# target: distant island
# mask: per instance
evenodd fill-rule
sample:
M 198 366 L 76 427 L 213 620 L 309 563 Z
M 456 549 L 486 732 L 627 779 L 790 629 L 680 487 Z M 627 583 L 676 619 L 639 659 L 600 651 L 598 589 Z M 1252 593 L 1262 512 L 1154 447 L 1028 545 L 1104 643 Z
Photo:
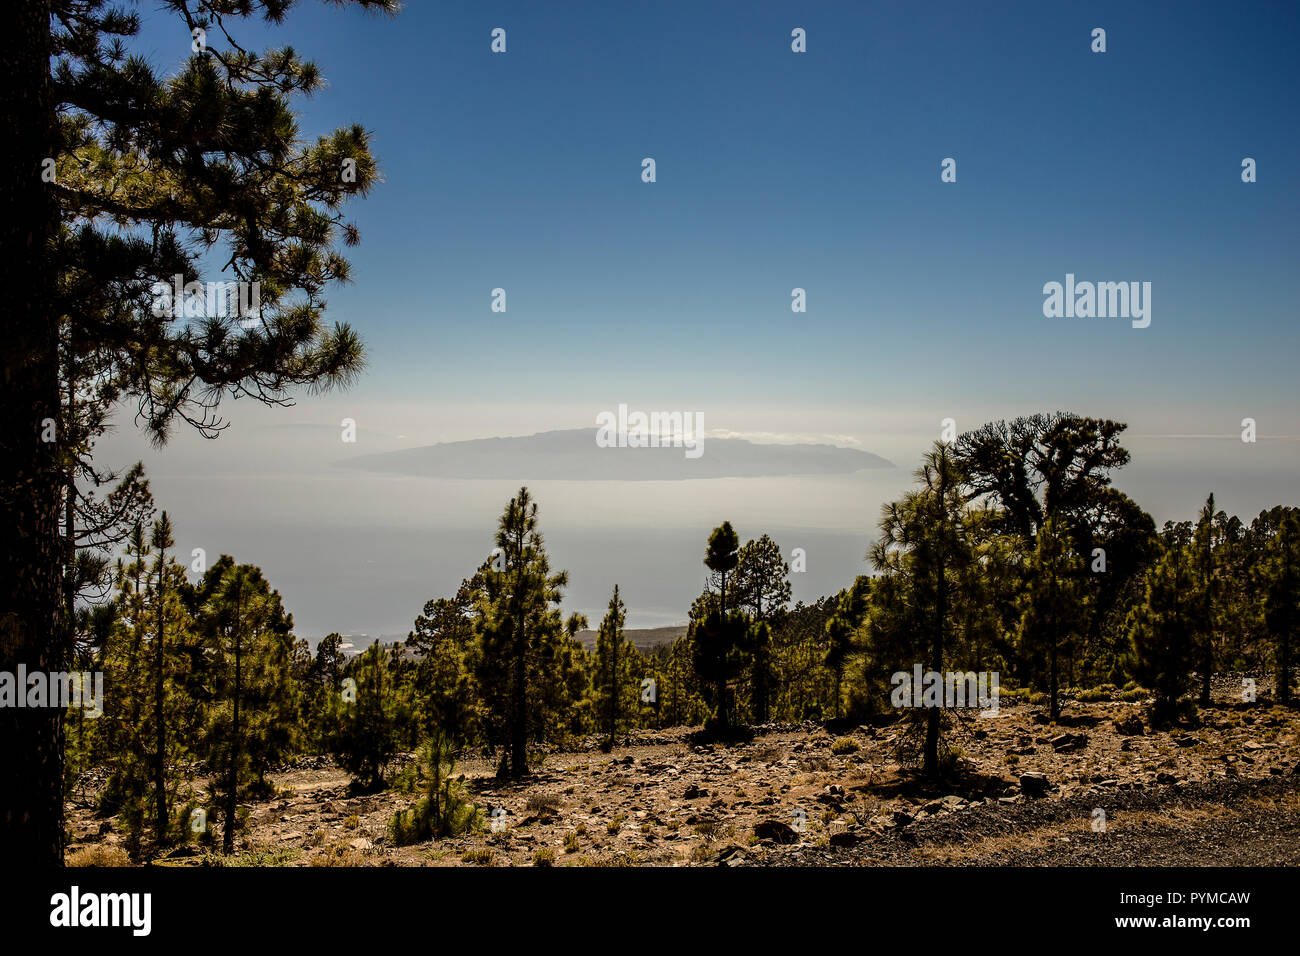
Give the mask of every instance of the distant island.
M 705 438 L 703 455 L 689 460 L 680 448 L 602 448 L 596 443 L 594 427 L 541 432 L 530 436 L 489 438 L 443 443 L 391 452 L 365 455 L 336 462 L 338 466 L 372 472 L 455 479 L 560 480 L 679 480 L 713 478 L 848 474 L 859 470 L 895 468 L 893 463 L 871 452 L 825 444 L 767 444 L 736 438 Z

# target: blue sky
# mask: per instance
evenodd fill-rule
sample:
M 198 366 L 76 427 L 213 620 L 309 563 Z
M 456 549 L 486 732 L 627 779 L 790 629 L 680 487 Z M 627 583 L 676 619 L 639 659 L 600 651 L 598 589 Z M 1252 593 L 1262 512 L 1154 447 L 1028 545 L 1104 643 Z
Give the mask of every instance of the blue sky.
M 864 402 L 885 388 L 937 392 L 953 403 L 1113 391 L 1141 401 L 1170 396 L 1282 400 L 1297 339 L 1291 279 L 1297 248 L 1297 62 L 1292 49 L 1300 12 L 1293 4 L 785 4 L 433 3 L 415 0 L 394 21 L 304 2 L 275 33 L 321 64 L 331 87 L 305 107 L 306 133 L 355 121 L 373 130 L 385 183 L 351 210 L 363 233 L 352 286 L 333 293 L 333 310 L 364 331 L 374 371 L 365 393 L 462 399 L 489 379 L 501 400 L 612 400 L 622 391 L 680 394 L 679 404 L 761 394 L 778 403 Z M 1153 282 L 1153 327 L 1134 331 L 1120 322 L 1044 319 L 1041 286 L 1065 275 Z M 153 16 L 143 39 L 159 64 L 174 60 Z M 790 289 L 807 288 L 809 312 L 791 314 Z M 509 312 L 488 310 L 490 289 L 507 289 Z M 1258 160 L 1259 182 L 1239 181 L 1243 156 Z M 790 29 L 808 30 L 808 53 L 790 52 Z M 943 157 L 957 159 L 958 183 L 938 181 Z M 1092 27 L 1107 29 L 1108 52 L 1089 51 Z M 491 54 L 489 32 L 507 29 L 508 52 Z M 656 158 L 658 182 L 640 182 L 642 157 Z
M 355 389 L 256 420 L 331 425 L 351 412 L 378 442 L 357 450 L 584 425 L 617 404 L 704 411 L 709 429 L 840 437 L 910 466 L 949 415 L 964 429 L 994 418 L 1060 408 L 1126 420 L 1133 436 L 1237 435 L 1242 417 L 1256 417 L 1263 441 L 1286 440 L 1267 461 L 1275 476 L 1295 473 L 1296 254 L 1300 251 L 1300 190 L 1296 178 L 1300 8 L 1294 4 L 1158 3 L 448 3 L 413 0 L 395 20 L 304 2 L 280 29 L 240 28 L 248 43 L 288 42 L 321 66 L 330 88 L 303 106 L 305 135 L 358 121 L 372 131 L 384 182 L 348 211 L 363 233 L 351 285 L 332 292 L 330 314 L 353 323 L 369 346 L 369 372 Z M 1042 312 L 1044 282 L 1087 280 L 1151 282 L 1152 325 L 1136 330 L 1124 319 L 1047 319 Z M 1222 442 L 1174 438 L 1179 471 L 1227 476 L 1262 465 L 1229 457 Z M 160 67 L 187 56 L 189 38 L 145 0 L 139 47 Z M 254 454 L 258 425 L 222 436 L 221 462 Z M 1148 499 L 1148 509 L 1190 511 L 1196 501 Z M 807 290 L 808 312 L 790 312 L 791 288 Z M 508 313 L 489 311 L 493 288 L 507 289 Z M 1241 182 L 1242 157 L 1258 161 L 1258 183 Z M 1107 30 L 1107 53 L 1090 52 L 1092 28 Z M 944 157 L 957 159 L 957 183 L 939 181 Z M 489 51 L 494 27 L 507 30 L 507 53 Z M 792 28 L 807 30 L 807 53 L 790 51 Z M 656 159 L 657 183 L 641 182 L 642 157 Z

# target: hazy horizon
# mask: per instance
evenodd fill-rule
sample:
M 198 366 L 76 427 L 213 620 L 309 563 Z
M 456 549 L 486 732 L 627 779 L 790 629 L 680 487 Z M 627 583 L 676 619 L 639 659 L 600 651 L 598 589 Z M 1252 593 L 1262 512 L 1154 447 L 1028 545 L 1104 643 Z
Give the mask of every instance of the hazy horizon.
M 798 546 L 808 553 L 808 572 L 792 575 L 795 599 L 809 601 L 847 586 L 862 572 L 881 505 L 908 490 L 918 458 L 938 436 L 938 420 L 932 436 L 883 433 L 856 438 L 856 445 L 894 461 L 898 466 L 830 476 L 648 481 L 560 481 L 435 479 L 354 471 L 333 464 L 349 456 L 336 423 L 306 420 L 308 408 L 324 415 L 315 403 L 293 410 L 249 409 L 266 424 L 234 427 L 215 441 L 182 432 L 159 453 L 126 431 L 105 440 L 103 460 L 120 465 L 143 457 L 159 507 L 168 510 L 176 526 L 177 554 L 187 562 L 192 548 L 203 547 L 210 562 L 223 552 L 262 567 L 293 613 L 298 634 L 316 639 L 328 633 L 406 634 L 427 599 L 449 596 L 491 550 L 498 516 L 524 481 L 539 503 L 540 524 L 554 567 L 571 571 L 563 607 L 598 622 L 615 582 L 627 602 L 629 628 L 685 623 L 690 603 L 704 585 L 703 551 L 710 529 L 730 519 L 743 539 L 769 533 L 788 556 Z M 1152 513 L 1156 521 L 1191 519 L 1211 490 L 1220 508 L 1249 522 L 1263 508 L 1294 502 L 1294 470 L 1299 449 L 1293 436 L 1261 436 L 1255 445 L 1242 443 L 1238 435 L 1176 437 L 1131 423 L 1124 442 L 1134 460 L 1115 474 L 1115 485 Z M 360 415 L 357 448 L 413 443 L 403 430 L 368 435 Z M 1242 450 L 1254 456 L 1255 468 L 1239 469 Z M 823 435 L 836 432 L 829 420 Z

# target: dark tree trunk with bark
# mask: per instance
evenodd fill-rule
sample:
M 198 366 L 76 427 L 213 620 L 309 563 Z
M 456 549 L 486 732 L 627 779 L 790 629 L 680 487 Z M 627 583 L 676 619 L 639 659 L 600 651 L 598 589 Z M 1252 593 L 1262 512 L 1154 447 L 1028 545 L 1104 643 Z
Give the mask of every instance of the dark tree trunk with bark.
M 512 684 L 512 705 L 513 715 L 510 746 L 510 777 L 521 777 L 527 774 L 527 741 L 528 737 L 527 716 L 527 648 L 524 624 L 521 617 L 516 638 L 513 666 L 514 670 Z
M 939 675 L 941 695 L 943 691 L 943 665 L 947 612 L 947 591 L 946 564 L 941 555 L 938 562 L 936 581 L 936 630 L 931 649 L 931 670 Z M 923 772 L 933 779 L 939 775 L 939 744 L 941 732 L 942 706 L 935 706 L 928 709 L 924 753 Z
M 1289 704 L 1291 696 L 1291 677 L 1290 673 L 1291 663 L 1291 643 L 1294 626 L 1294 612 L 1287 614 L 1279 639 L 1279 655 L 1277 683 L 1277 690 L 1280 701 L 1285 705 Z M 1292 573 L 1290 542 L 1287 542 L 1284 553 L 1284 579 L 1290 582 Z
M 612 658 L 611 671 L 609 684 L 610 692 L 610 698 L 608 710 L 608 749 L 612 751 L 615 745 L 615 741 L 618 715 L 618 665 L 619 635 L 615 634 L 613 639 L 611 652 Z
M 16 674 L 20 664 L 30 671 L 52 672 L 66 669 L 71 644 L 61 612 L 62 559 L 59 526 L 63 480 L 59 457 L 61 433 L 57 340 L 58 320 L 55 310 L 56 272 L 49 245 L 57 229 L 58 212 L 48 184 L 42 180 L 43 160 L 55 156 L 49 62 L 51 46 L 48 2 L 26 0 L 8 6 L 0 41 L 0 170 L 0 287 L 5 290 L 3 334 L 0 338 L 0 587 L 0 670 Z M 63 849 L 63 729 L 61 708 L 0 708 L 0 845 L 9 864 L 61 866 Z
M 155 793 L 156 841 L 160 848 L 168 843 L 168 816 L 166 782 L 165 668 L 166 552 L 165 547 L 159 556 L 159 570 L 156 597 L 157 603 L 157 632 L 155 654 L 155 727 L 156 735 L 153 772 Z
M 242 692 L 241 653 L 241 624 L 240 616 L 242 588 L 237 584 L 234 642 L 235 671 L 229 765 L 223 833 L 223 853 L 229 854 L 234 851 L 234 838 L 238 801 L 239 763 L 241 750 L 240 701 Z
M 1202 707 L 1209 707 L 1211 702 L 1211 679 L 1214 668 L 1214 642 L 1215 630 L 1213 620 L 1214 607 L 1213 592 L 1213 575 L 1212 524 L 1206 534 L 1205 575 L 1203 583 L 1205 595 L 1204 628 L 1201 668 L 1201 684 L 1198 702 Z

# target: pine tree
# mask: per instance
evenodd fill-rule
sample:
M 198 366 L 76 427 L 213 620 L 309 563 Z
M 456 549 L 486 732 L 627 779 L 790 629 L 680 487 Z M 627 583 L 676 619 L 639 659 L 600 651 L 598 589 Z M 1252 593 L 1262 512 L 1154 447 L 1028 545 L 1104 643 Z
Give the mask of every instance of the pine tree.
M 168 638 L 184 629 L 188 624 L 178 590 L 185 585 L 183 569 L 167 553 L 175 544 L 170 520 L 165 510 L 152 529 L 151 546 L 156 557 L 152 573 L 154 631 L 152 635 L 153 691 L 152 695 L 154 739 L 152 769 L 154 796 L 155 841 L 158 846 L 166 846 L 170 841 L 171 832 L 168 757 L 168 689 L 175 690 L 175 680 L 169 680 L 169 665 Z M 172 741 L 172 749 L 177 749 L 176 742 Z
M 1032 541 L 1048 517 L 1068 518 L 1074 529 L 1086 528 L 1101 510 L 1120 502 L 1108 493 L 1110 472 L 1127 464 L 1131 455 L 1118 443 L 1126 424 L 1059 412 L 990 423 L 960 436 L 950 454 L 964 475 L 971 498 L 989 496 L 1002 508 L 999 519 L 1004 528 Z
M 725 521 L 712 532 L 708 541 L 704 563 L 712 572 L 719 589 L 717 594 L 707 591 L 696 602 L 693 608 L 687 637 L 691 648 L 694 671 L 703 682 L 713 688 L 714 719 L 719 730 L 725 732 L 731 727 L 728 691 L 730 682 L 740 675 L 748 663 L 752 621 L 740 610 L 728 611 L 727 596 L 728 575 L 739 563 L 739 540 L 729 521 Z
M 223 853 L 233 852 L 239 797 L 253 783 L 265 789 L 265 771 L 288 750 L 296 702 L 288 663 L 293 643 L 291 618 L 284 612 L 279 594 L 271 589 L 258 567 L 236 564 L 230 556 L 224 555 L 208 569 L 193 596 L 199 607 L 195 628 L 208 651 L 206 683 L 213 689 L 209 715 L 200 749 L 214 774 L 214 797 L 219 800 L 223 814 Z
M 106 684 L 115 690 L 106 703 L 105 714 L 100 718 L 102 750 L 99 754 L 108 766 L 108 780 L 99 795 L 99 813 L 118 815 L 118 827 L 126 837 L 126 849 L 132 859 L 140 859 L 150 776 L 143 717 L 148 692 L 147 679 L 150 669 L 147 656 L 151 611 L 151 595 L 147 584 L 148 562 L 152 553 L 143 523 L 138 522 L 132 529 L 126 545 L 124 558 L 119 558 L 115 572 L 117 620 L 104 653 Z
M 70 559 L 65 510 L 78 461 L 88 461 L 82 426 L 93 420 L 78 364 L 60 362 L 60 342 L 74 359 L 95 355 L 96 409 L 132 399 L 151 438 L 161 444 L 178 421 L 211 436 L 226 425 L 215 412 L 223 393 L 284 405 L 295 387 L 323 388 L 346 384 L 361 366 L 361 345 L 347 325 L 324 326 L 325 288 L 350 274 L 338 244 L 356 244 L 359 233 L 342 219 L 342 203 L 369 190 L 378 178 L 366 131 L 358 125 L 304 144 L 289 102 L 322 87 L 320 70 L 289 49 L 257 54 L 238 45 L 231 32 L 248 16 L 281 22 L 294 0 L 253 0 L 238 4 L 164 0 L 174 20 L 179 51 L 190 55 L 193 30 L 206 29 L 205 44 L 176 70 L 159 69 L 127 49 L 141 19 L 102 0 L 32 0 L 17 5 L 0 41 L 0 70 L 5 78 L 3 168 L 13 171 L 0 190 L 0 274 L 16 295 L 8 307 L 13 327 L 0 344 L 0 412 L 11 425 L 0 438 L 0 535 L 8 543 L 0 570 L 0 617 L 8 622 L 8 638 L 0 644 L 0 670 L 61 671 L 71 656 L 71 618 L 66 612 Z M 16 859 L 59 864 L 63 850 L 62 711 L 24 708 L 0 711 L 0 807 L 0 840 Z M 156 306 L 175 275 L 196 282 L 209 259 L 225 263 L 233 281 L 259 285 L 260 306 L 187 322 Z M 396 0 L 352 0 L 359 7 L 393 12 Z M 65 403 L 69 383 L 78 400 Z
M 1020 646 L 1031 653 L 1044 652 L 1047 659 L 1049 707 L 1050 718 L 1055 721 L 1060 715 L 1060 659 L 1078 638 L 1086 604 L 1086 598 L 1079 580 L 1083 562 L 1072 550 L 1072 542 L 1062 522 L 1050 517 L 1039 530 L 1035 549 L 1028 566 L 1028 586 L 1023 598 L 1023 610 L 1019 626 Z
M 727 575 L 735 569 L 739 562 L 739 538 L 728 520 L 713 530 L 709 539 L 704 563 L 718 579 L 720 596 L 719 613 L 725 616 L 728 608 L 727 597 Z
M 1215 554 L 1217 539 L 1214 495 L 1210 494 L 1200 513 L 1193 536 L 1194 548 L 1193 553 L 1202 605 L 1197 632 L 1197 642 L 1199 646 L 1198 667 L 1201 684 L 1198 701 L 1201 706 L 1208 707 L 1211 701 L 1211 682 L 1215 667 L 1215 651 L 1217 631 L 1216 581 Z
M 409 845 L 426 840 L 460 835 L 477 828 L 481 823 L 481 814 L 468 800 L 463 775 L 455 776 L 457 748 L 449 738 L 437 731 L 422 743 L 418 757 L 418 767 L 426 782 L 424 797 L 413 807 L 395 813 L 390 826 L 394 844 L 398 846 Z
M 133 860 L 146 854 L 144 836 L 151 822 L 155 848 L 165 847 L 174 837 L 175 825 L 170 813 L 181 785 L 179 765 L 188 752 L 187 717 L 197 706 L 188 691 L 188 662 L 177 642 L 190 628 L 190 617 L 183 598 L 187 586 L 183 569 L 167 551 L 173 545 L 170 521 L 165 512 L 147 533 L 142 523 L 133 528 L 115 574 L 118 593 L 100 625 L 108 628 L 103 638 L 102 664 L 108 693 L 103 716 L 96 722 L 97 758 L 108 766 L 108 779 L 99 797 L 99 812 L 118 815 L 118 828 L 126 837 L 126 848 Z
M 482 588 L 482 573 L 462 582 L 454 598 L 429 600 L 417 620 L 405 644 L 420 656 L 415 675 L 417 705 L 422 736 L 438 742 L 438 746 L 455 754 L 477 729 L 479 715 L 473 687 L 472 662 L 474 651 L 476 603 Z
M 845 665 L 854 648 L 854 637 L 865 622 L 872 580 L 866 576 L 858 576 L 851 588 L 841 592 L 836 600 L 834 610 L 825 625 L 827 645 L 821 659 L 833 676 L 833 696 L 831 712 L 836 717 L 842 716 L 842 688 Z
M 750 701 L 752 718 L 756 724 L 767 724 L 770 713 L 770 698 L 774 684 L 772 639 L 771 626 L 767 620 L 751 621 L 748 639 L 748 649 L 751 697 Z
M 1129 614 L 1130 632 L 1137 658 L 1137 676 L 1150 686 L 1154 694 L 1152 722 L 1161 726 L 1173 722 L 1179 715 L 1180 703 L 1190 684 L 1189 672 L 1195 656 L 1195 643 L 1198 626 L 1197 620 L 1203 608 L 1198 592 L 1196 575 L 1185 546 L 1169 546 L 1147 577 L 1143 601 Z
M 342 651 L 343 637 L 335 631 L 320 640 L 312 667 L 313 677 L 323 686 L 335 692 L 340 688 L 346 657 Z
M 349 664 L 348 675 L 355 683 L 355 700 L 341 699 L 335 702 L 332 717 L 333 728 L 328 739 L 328 746 L 343 768 L 353 775 L 356 786 L 365 791 L 379 790 L 383 785 L 385 768 L 396 751 L 397 724 L 392 681 L 382 648 L 377 641 Z
M 777 621 L 791 599 L 790 566 L 785 562 L 779 546 L 765 533 L 758 540 L 750 540 L 739 550 L 733 580 L 732 605 L 745 611 L 756 621 Z
M 1262 568 L 1265 623 L 1274 646 L 1274 660 L 1278 698 L 1284 704 L 1289 704 L 1292 690 L 1291 683 L 1292 653 L 1300 620 L 1300 513 L 1293 509 L 1281 520 Z
M 488 563 L 477 618 L 479 648 L 475 658 L 477 683 L 484 698 L 494 741 L 505 745 L 499 770 L 501 776 L 522 777 L 528 773 L 528 743 L 542 731 L 546 715 L 536 711 L 557 699 L 550 694 L 564 677 L 572 674 L 573 647 L 568 645 L 585 620 L 576 615 L 563 622 L 558 605 L 568 581 L 567 572 L 552 573 L 537 522 L 537 506 L 525 486 L 508 504 L 499 522 L 496 538 L 499 560 Z
M 951 648 L 952 632 L 962 604 L 978 601 L 967 589 L 971 581 L 970 571 L 979 564 L 978 543 L 985 521 L 968 507 L 964 475 L 949 445 L 937 441 L 914 475 L 921 488 L 883 507 L 879 537 L 869 556 L 877 570 L 899 580 L 872 590 L 876 612 L 872 616 L 873 640 L 883 661 L 896 653 L 888 644 L 911 644 L 931 672 L 942 673 Z M 941 707 L 924 708 L 923 772 L 932 778 L 940 775 Z
M 626 609 L 620 597 L 619 589 L 616 584 L 606 614 L 599 627 L 594 656 L 595 708 L 606 737 L 605 750 L 612 750 L 619 730 L 625 723 L 629 709 L 629 690 L 633 689 L 631 674 L 636 649 L 624 634 Z
M 733 586 L 733 604 L 745 611 L 756 624 L 779 621 L 791 599 L 792 590 L 789 578 L 790 569 L 777 544 L 765 533 L 757 540 L 748 541 L 739 551 Z M 752 634 L 751 661 L 751 709 L 755 722 L 762 724 L 768 722 L 770 697 L 774 688 L 770 628 L 756 628 Z
M 994 529 L 1006 536 L 1008 549 L 1034 550 L 1041 526 L 1054 517 L 1069 529 L 1075 553 L 1090 562 L 1089 573 L 1080 578 L 1089 613 L 1080 624 L 1085 639 L 1074 643 L 1114 656 L 1128 645 L 1124 602 L 1139 590 L 1141 575 L 1158 556 L 1154 522 L 1135 502 L 1111 486 L 1113 472 L 1130 462 L 1130 453 L 1119 444 L 1126 424 L 1057 411 L 990 423 L 959 437 L 953 454 L 965 477 L 970 499 L 995 505 Z M 1002 631 L 1009 636 L 1018 632 L 1024 582 L 1015 572 L 999 575 L 991 568 L 983 583 L 988 589 L 989 607 L 1002 615 Z M 1019 660 L 998 634 L 989 634 L 990 643 L 1006 656 L 1014 674 L 1039 669 L 1040 660 Z M 1073 670 L 1073 655 L 1066 665 Z

